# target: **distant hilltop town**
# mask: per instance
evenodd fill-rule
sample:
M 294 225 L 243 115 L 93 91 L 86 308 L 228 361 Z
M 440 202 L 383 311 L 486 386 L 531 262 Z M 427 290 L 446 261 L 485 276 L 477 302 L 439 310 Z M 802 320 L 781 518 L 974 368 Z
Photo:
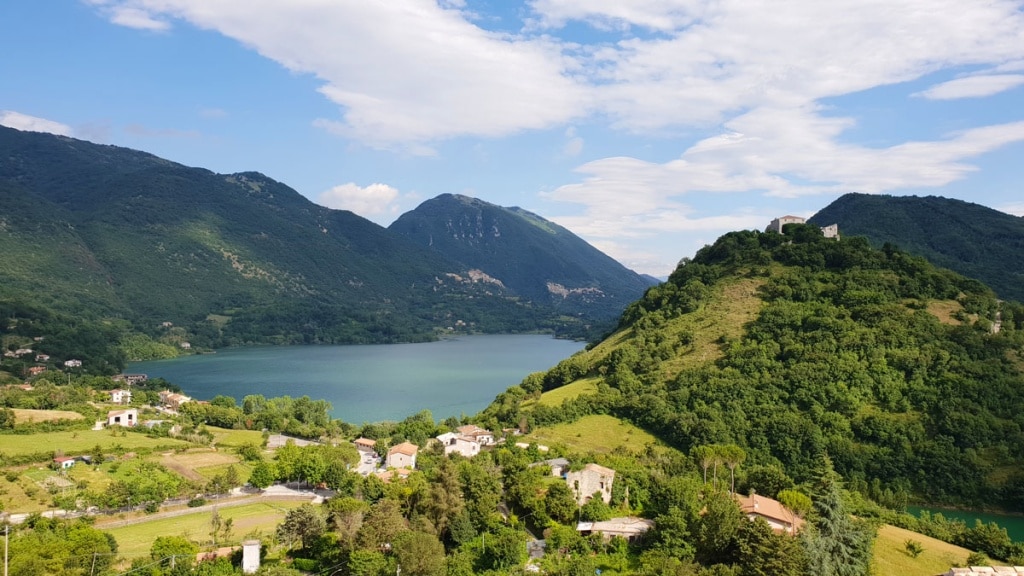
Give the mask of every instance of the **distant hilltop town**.
M 773 219 L 768 226 L 765 231 L 769 232 L 773 231 L 782 234 L 784 225 L 791 224 L 805 224 L 807 219 L 797 216 L 788 215 Z M 837 223 L 832 225 L 826 226 L 820 228 L 825 238 L 834 238 L 838 240 L 840 237 Z

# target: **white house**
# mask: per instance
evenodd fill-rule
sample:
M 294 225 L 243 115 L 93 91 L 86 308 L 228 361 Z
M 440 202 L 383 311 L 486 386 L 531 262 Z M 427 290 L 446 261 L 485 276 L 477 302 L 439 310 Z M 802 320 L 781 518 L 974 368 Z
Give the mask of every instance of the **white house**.
M 482 446 L 489 445 L 493 445 L 495 442 L 494 434 L 490 431 L 481 428 L 475 425 L 469 424 L 457 428 L 457 432 L 461 435 L 471 439 Z
M 610 503 L 612 486 L 615 474 L 614 470 L 592 463 L 588 463 L 579 471 L 569 471 L 566 475 L 566 482 L 575 495 L 579 505 L 585 505 L 597 492 L 600 496 L 605 503 Z
M 120 410 L 108 412 L 107 421 L 107 426 L 117 426 L 134 427 L 138 422 L 138 410 L 133 408 L 133 409 Z
M 69 359 L 64 362 L 64 366 L 68 368 L 78 368 L 82 367 L 82 361 L 75 359 Z
M 481 445 L 474 439 L 457 433 L 449 432 L 437 436 L 437 440 L 444 446 L 445 455 L 456 453 L 466 457 L 472 457 L 480 453 Z
M 115 404 L 131 404 L 132 394 L 130 390 L 120 389 L 115 389 L 110 391 L 111 398 L 111 402 Z
M 407 468 L 414 469 L 418 450 L 416 445 L 409 442 L 403 442 L 393 447 L 388 451 L 385 462 L 385 468 Z
M 61 470 L 66 470 L 70 468 L 74 465 L 75 461 L 74 457 L 61 456 L 53 458 L 54 464 Z

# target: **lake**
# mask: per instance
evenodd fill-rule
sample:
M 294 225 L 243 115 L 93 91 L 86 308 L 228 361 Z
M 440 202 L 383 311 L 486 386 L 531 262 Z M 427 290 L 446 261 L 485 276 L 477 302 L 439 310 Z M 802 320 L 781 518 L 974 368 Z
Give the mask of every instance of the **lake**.
M 332 416 L 355 424 L 388 420 L 399 420 L 428 408 L 437 421 L 450 416 L 473 415 L 486 407 L 499 393 L 520 382 L 530 373 L 548 369 L 583 348 L 586 343 L 559 339 L 543 335 L 473 335 L 426 343 L 375 345 L 342 345 L 259 347 L 220 350 L 213 354 L 185 356 L 173 359 L 130 363 L 126 371 L 161 378 L 180 386 L 186 395 L 205 401 L 219 395 L 233 396 L 239 403 L 245 395 L 308 397 L 328 400 L 333 406 Z
M 980 519 L 984 523 L 996 522 L 1001 527 L 1006 529 L 1008 534 L 1013 541 L 1024 542 L 1024 516 L 997 514 L 956 509 L 926 508 L 914 506 L 908 506 L 906 511 L 916 517 L 920 517 L 920 512 L 925 510 L 932 514 L 940 513 L 947 519 L 956 519 L 964 521 L 968 527 L 973 527 L 976 519 Z

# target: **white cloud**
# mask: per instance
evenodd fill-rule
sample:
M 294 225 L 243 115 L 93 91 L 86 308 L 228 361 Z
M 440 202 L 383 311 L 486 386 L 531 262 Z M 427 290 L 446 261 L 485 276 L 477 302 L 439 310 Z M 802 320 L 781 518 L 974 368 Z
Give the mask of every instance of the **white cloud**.
M 937 100 L 946 100 L 966 98 L 976 98 L 989 96 L 1003 92 L 1024 84 L 1024 75 L 1014 74 L 986 74 L 955 79 L 931 87 L 914 95 L 928 99 Z
M 996 208 L 996 209 L 1005 213 L 1014 215 L 1024 217 L 1024 202 L 1018 202 L 1014 203 L 1005 204 Z
M 214 108 L 204 108 L 200 109 L 199 114 L 201 117 L 209 119 L 217 119 L 224 118 L 228 116 L 228 112 L 221 108 L 212 107 Z
M 562 150 L 563 155 L 570 157 L 578 156 L 582 152 L 584 145 L 584 139 L 577 135 L 576 129 L 574 127 L 570 127 L 565 131 L 565 136 L 567 139 Z
M 24 114 L 14 111 L 4 110 L 0 112 L 0 125 L 24 131 L 42 132 L 65 136 L 71 136 L 73 132 L 70 126 L 54 121 Z
M 382 217 L 392 217 L 398 215 L 400 194 L 396 188 L 385 184 L 374 183 L 362 188 L 354 183 L 350 182 L 342 185 L 335 186 L 319 195 L 317 199 L 318 203 L 326 207 L 335 209 L 348 210 L 372 220 L 376 220 Z
M 118 0 L 117 7 L 143 10 L 152 17 L 178 18 L 233 38 L 295 72 L 312 74 L 323 81 L 319 92 L 342 108 L 341 121 L 326 119 L 319 124 L 365 144 L 383 147 L 425 142 L 467 135 L 491 137 L 556 126 L 587 112 L 586 92 L 569 73 L 576 63 L 563 56 L 561 44 L 544 37 L 524 37 L 487 31 L 468 21 L 457 8 L 445 8 L 432 1 L 417 0 L 310 2 L 281 2 L 277 0 Z

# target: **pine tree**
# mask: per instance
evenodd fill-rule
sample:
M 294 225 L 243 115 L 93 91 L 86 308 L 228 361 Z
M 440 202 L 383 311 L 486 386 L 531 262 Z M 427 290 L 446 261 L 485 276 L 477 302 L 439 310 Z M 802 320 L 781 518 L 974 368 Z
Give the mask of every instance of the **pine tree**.
M 831 461 L 826 457 L 823 463 L 823 469 L 816 483 L 813 501 L 814 523 L 803 532 L 803 540 L 808 559 L 809 573 L 824 576 L 867 576 L 870 571 L 871 549 L 874 537 L 874 530 L 866 521 L 853 519 L 845 508 L 840 476 L 834 471 Z

